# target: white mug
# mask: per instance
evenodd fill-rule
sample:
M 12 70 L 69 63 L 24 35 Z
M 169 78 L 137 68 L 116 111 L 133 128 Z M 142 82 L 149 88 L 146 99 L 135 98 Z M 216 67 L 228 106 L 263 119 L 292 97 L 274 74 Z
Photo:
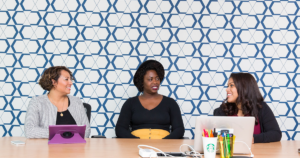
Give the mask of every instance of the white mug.
M 215 158 L 216 154 L 217 142 L 217 137 L 203 137 L 203 145 L 204 157 L 207 158 Z

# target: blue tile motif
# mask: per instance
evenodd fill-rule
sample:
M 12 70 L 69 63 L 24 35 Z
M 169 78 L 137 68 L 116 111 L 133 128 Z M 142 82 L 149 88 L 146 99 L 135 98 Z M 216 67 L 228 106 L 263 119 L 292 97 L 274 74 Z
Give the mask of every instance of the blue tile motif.
M 159 60 L 165 67 L 165 77 L 160 88 L 160 93 L 175 99 L 182 110 L 182 115 L 186 129 L 185 136 L 194 138 L 194 117 L 201 115 L 213 115 L 213 109 L 217 108 L 226 97 L 226 85 L 231 72 L 250 72 L 256 79 L 262 94 L 275 115 L 283 134 L 283 140 L 300 140 L 299 127 L 300 105 L 300 71 L 299 67 L 300 57 L 300 14 L 299 1 L 222 1 L 212 0 L 208 1 L 196 0 L 192 1 L 180 0 L 171 1 L 167 0 L 134 0 L 130 1 L 120 0 L 38 0 L 4 0 L 0 5 L 0 132 L 0 136 L 24 136 L 24 122 L 28 104 L 32 96 L 47 94 L 38 84 L 38 80 L 45 69 L 50 66 L 63 65 L 69 67 L 75 78 L 71 94 L 80 97 L 83 101 L 92 104 L 92 116 L 91 120 L 92 134 L 102 134 L 108 137 L 114 136 L 114 128 L 123 104 L 126 99 L 140 94 L 133 84 L 133 77 L 136 70 L 143 61 L 150 59 Z

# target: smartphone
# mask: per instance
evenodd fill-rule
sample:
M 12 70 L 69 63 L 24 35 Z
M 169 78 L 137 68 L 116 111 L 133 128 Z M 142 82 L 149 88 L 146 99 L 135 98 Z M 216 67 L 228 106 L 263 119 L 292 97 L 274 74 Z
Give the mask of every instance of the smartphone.
M 12 144 L 17 145 L 24 145 L 25 143 L 25 142 L 17 140 L 15 141 L 11 141 Z
M 166 157 L 175 157 L 180 158 L 178 157 L 185 158 L 188 156 L 186 154 L 179 152 L 166 152 L 164 153 L 168 156 Z M 163 153 L 159 153 L 158 151 L 157 156 L 160 157 L 165 157 Z

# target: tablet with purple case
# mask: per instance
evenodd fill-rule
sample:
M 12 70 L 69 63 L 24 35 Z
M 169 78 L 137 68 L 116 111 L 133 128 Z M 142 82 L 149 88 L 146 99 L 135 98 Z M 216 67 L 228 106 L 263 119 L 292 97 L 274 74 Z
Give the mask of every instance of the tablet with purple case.
M 49 125 L 49 140 L 48 144 L 60 144 L 79 143 L 86 143 L 85 138 L 84 140 L 86 125 Z

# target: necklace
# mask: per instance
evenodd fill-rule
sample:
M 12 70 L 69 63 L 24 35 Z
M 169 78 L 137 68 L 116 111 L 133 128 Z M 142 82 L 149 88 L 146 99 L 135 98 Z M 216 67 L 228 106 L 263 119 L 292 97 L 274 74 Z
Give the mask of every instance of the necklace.
M 64 107 L 65 103 L 65 99 L 64 97 L 63 103 L 63 107 L 62 108 Z M 60 116 L 63 117 L 63 112 L 60 112 Z M 50 99 L 49 96 L 48 98 Z M 53 101 L 52 100 L 52 102 L 53 102 Z M 57 106 L 56 105 L 56 107 L 57 107 Z
M 61 112 L 60 116 L 63 117 L 63 113 Z
M 63 117 L 63 113 L 61 111 L 60 116 Z M 63 107 L 64 107 L 65 99 L 64 97 Z

